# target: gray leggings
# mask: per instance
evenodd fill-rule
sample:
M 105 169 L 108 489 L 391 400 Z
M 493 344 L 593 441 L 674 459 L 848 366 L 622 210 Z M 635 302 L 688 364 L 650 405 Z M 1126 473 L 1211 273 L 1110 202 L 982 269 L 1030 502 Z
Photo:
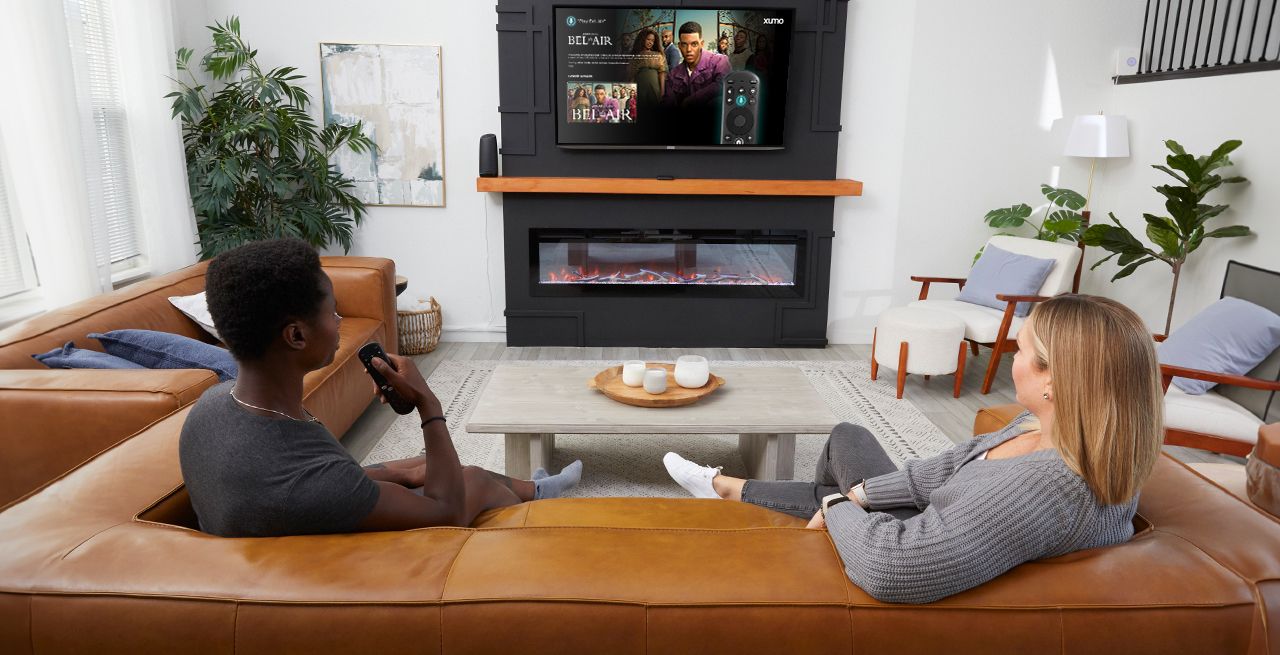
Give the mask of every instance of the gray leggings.
M 875 438 L 866 428 L 849 423 L 841 423 L 834 428 L 818 459 L 814 482 L 747 480 L 742 490 L 743 501 L 802 518 L 811 518 L 820 508 L 822 498 L 833 493 L 848 493 L 852 486 L 863 480 L 896 471 L 896 467 Z M 914 507 L 890 509 L 886 512 L 900 519 L 905 519 L 920 513 Z

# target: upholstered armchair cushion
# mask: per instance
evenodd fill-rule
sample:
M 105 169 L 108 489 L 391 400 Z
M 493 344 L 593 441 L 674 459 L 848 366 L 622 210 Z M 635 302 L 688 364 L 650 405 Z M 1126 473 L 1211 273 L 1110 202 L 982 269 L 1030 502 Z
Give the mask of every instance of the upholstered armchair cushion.
M 1007 302 L 997 298 L 997 294 L 1018 295 L 1035 295 L 1054 266 L 1055 260 L 1011 253 L 989 243 L 981 256 L 970 271 L 965 285 L 956 300 L 1003 310 L 1007 307 Z M 1018 303 L 1015 312 L 1015 316 L 1024 317 L 1030 312 L 1031 303 Z
M 1167 428 L 1212 435 L 1247 443 L 1256 443 L 1258 429 L 1264 423 L 1256 416 L 1243 407 L 1215 392 L 1210 392 L 1197 395 L 1189 394 L 1171 384 L 1165 395 L 1165 424 Z
M 1003 315 L 1003 311 L 956 300 L 930 300 L 912 301 L 908 306 L 943 310 L 961 319 L 966 325 L 965 338 L 982 343 L 991 343 L 997 340 Z M 1010 325 L 1008 337 L 1013 338 L 1025 319 L 1014 316 Z
M 1223 297 L 1201 311 L 1173 332 L 1158 348 L 1160 363 L 1231 375 L 1245 375 L 1280 347 L 1280 315 L 1248 301 L 1232 297 Z M 1218 384 L 1210 381 L 1174 377 L 1172 384 L 1189 394 L 1203 394 Z

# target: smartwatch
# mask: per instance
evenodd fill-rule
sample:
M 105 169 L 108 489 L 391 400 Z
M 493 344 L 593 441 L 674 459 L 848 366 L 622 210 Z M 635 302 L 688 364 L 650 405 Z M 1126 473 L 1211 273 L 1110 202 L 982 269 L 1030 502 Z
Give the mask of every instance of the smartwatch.
M 847 495 L 840 493 L 834 493 L 823 498 L 821 508 L 822 514 L 825 520 L 827 511 L 833 506 L 842 502 L 847 502 L 851 500 Z

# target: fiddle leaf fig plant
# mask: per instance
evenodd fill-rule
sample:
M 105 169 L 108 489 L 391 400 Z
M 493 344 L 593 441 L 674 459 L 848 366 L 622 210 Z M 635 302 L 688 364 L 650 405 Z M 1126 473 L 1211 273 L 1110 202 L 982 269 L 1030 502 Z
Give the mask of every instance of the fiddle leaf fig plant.
M 1065 188 L 1058 188 L 1042 183 L 1041 192 L 1048 201 L 1038 223 L 1031 217 L 1035 211 L 1029 205 L 1022 203 L 1008 207 L 993 209 L 985 214 L 983 221 L 992 227 L 1004 229 L 1014 229 L 1029 225 L 1037 231 L 1031 238 L 1048 241 L 1068 240 L 1073 242 L 1079 239 L 1084 217 L 1078 212 L 1086 205 L 1086 199 L 1076 192 Z M 1013 232 L 1003 231 L 997 234 L 1019 236 Z M 979 250 L 974 259 L 975 263 L 983 250 Z
M 210 258 L 248 241 L 282 237 L 299 237 L 319 249 L 336 241 L 346 252 L 351 248 L 353 231 L 367 211 L 364 203 L 352 193 L 355 183 L 341 176 L 330 158 L 344 148 L 360 154 L 377 148 L 360 124 L 318 126 L 307 110 L 311 96 L 299 85 L 303 77 L 291 66 L 265 69 L 257 63 L 257 53 L 241 37 L 239 19 L 234 17 L 211 27 L 213 45 L 196 65 L 219 88 L 212 90 L 193 75 L 192 50 L 184 47 L 177 52 L 177 70 L 187 74 L 187 80 L 175 80 L 179 89 L 164 96 L 172 99 L 172 115 L 181 119 L 189 186 L 197 222 L 201 259 Z
M 1230 205 L 1212 205 L 1202 202 L 1209 193 L 1225 184 L 1246 183 L 1246 178 L 1238 176 L 1224 177 L 1213 172 L 1232 165 L 1229 154 L 1243 144 L 1240 140 L 1227 140 L 1207 155 L 1198 157 L 1187 153 L 1177 141 L 1169 140 L 1164 143 L 1172 154 L 1167 156 L 1165 165 L 1151 166 L 1174 178 L 1179 183 L 1158 186 L 1154 189 L 1164 197 L 1168 217 L 1144 213 L 1146 235 L 1155 248 L 1149 247 L 1136 237 L 1109 212 L 1109 217 L 1114 226 L 1103 223 L 1090 226 L 1083 235 L 1085 245 L 1101 247 L 1112 253 L 1093 265 L 1091 271 L 1114 257 L 1121 268 L 1111 279 L 1112 283 L 1130 275 L 1140 266 L 1159 260 L 1172 268 L 1173 279 L 1164 333 L 1169 333 L 1181 272 L 1188 256 L 1202 245 L 1204 239 L 1248 236 L 1253 233 L 1246 225 L 1232 225 L 1207 231 L 1206 223 L 1224 212 Z

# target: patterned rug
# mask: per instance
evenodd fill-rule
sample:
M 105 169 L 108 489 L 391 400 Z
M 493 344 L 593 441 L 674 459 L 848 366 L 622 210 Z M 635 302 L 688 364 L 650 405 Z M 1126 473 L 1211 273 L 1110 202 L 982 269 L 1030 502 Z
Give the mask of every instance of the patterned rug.
M 668 451 L 676 452 L 696 462 L 724 467 L 725 475 L 745 476 L 745 467 L 738 453 L 736 435 L 593 435 L 557 434 L 553 461 L 556 470 L 578 458 L 585 464 L 582 483 L 570 496 L 682 497 L 688 495 L 668 477 L 660 459 Z M 801 369 L 838 419 L 868 427 L 898 466 L 907 459 L 931 456 L 951 447 L 953 442 L 907 400 L 896 400 L 892 383 L 870 381 L 868 362 L 719 361 L 710 363 L 712 371 L 742 367 L 788 367 Z M 448 426 L 462 463 L 502 472 L 505 468 L 504 435 L 467 433 L 464 428 L 473 407 L 494 368 L 499 364 L 518 366 L 612 366 L 621 362 L 591 361 L 447 361 L 440 364 L 427 380 L 444 407 Z M 424 448 L 417 414 L 397 418 L 361 464 L 366 464 L 418 455 Z M 799 480 L 812 480 L 816 462 L 827 434 L 797 435 L 795 477 Z

